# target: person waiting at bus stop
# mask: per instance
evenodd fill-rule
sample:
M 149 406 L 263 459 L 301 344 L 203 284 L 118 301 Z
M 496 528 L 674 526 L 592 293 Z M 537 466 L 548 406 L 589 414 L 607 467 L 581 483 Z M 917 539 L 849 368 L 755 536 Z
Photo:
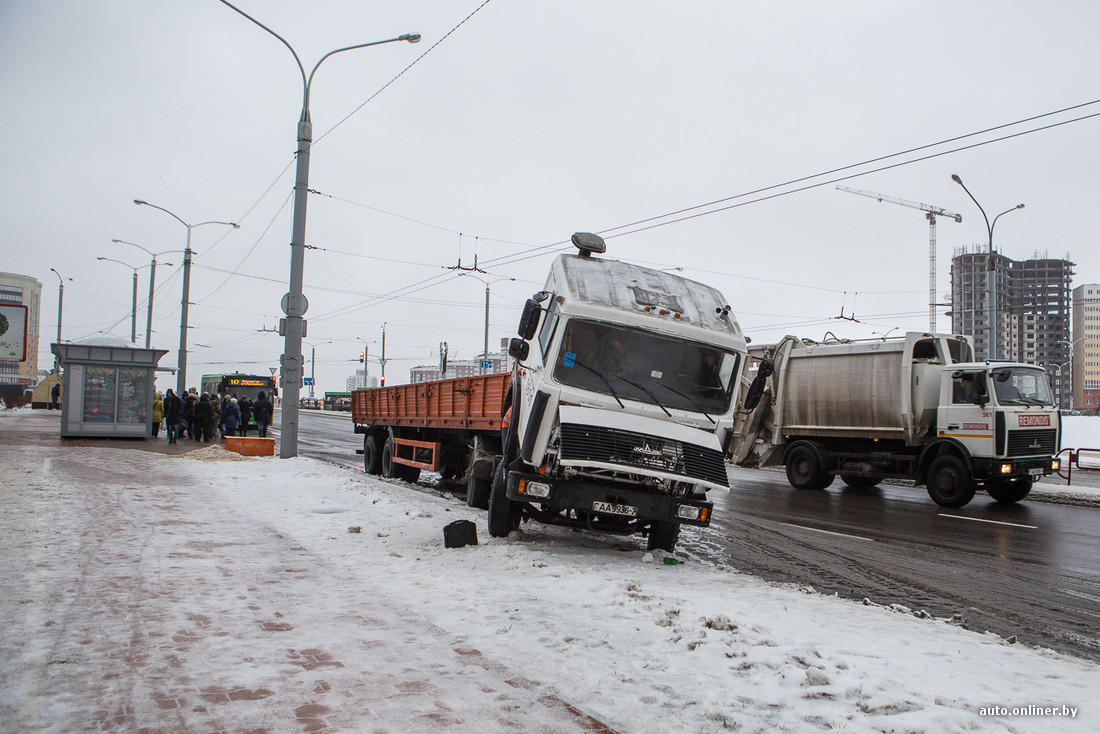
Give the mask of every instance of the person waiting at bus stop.
M 267 433 L 267 427 L 271 423 L 273 412 L 273 406 L 270 400 L 266 396 L 265 392 L 261 391 L 253 406 L 256 421 L 259 429 L 258 434 L 261 437 L 266 437 Z
M 247 395 L 242 395 L 238 402 L 240 413 L 239 435 L 243 437 L 247 435 L 249 424 L 252 418 L 253 408 L 253 402 L 249 399 Z
M 237 398 L 230 398 L 223 412 L 224 436 L 233 436 L 241 420 L 241 412 Z

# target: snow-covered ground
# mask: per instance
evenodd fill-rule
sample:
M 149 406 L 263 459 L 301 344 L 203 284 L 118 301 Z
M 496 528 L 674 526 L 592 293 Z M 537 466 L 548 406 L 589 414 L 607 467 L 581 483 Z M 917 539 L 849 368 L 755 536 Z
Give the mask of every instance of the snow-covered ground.
M 967 631 L 907 608 L 864 605 L 646 552 L 641 542 L 531 525 L 505 540 L 488 537 L 484 515 L 458 500 L 306 459 L 242 459 L 212 446 L 177 458 L 117 448 L 79 449 L 90 476 L 98 469 L 173 476 L 180 495 L 202 503 L 203 511 L 241 520 L 224 541 L 240 544 L 241 563 L 260 562 L 265 547 L 249 528 L 264 527 L 270 539 L 324 560 L 341 592 L 428 619 L 459 646 L 473 648 L 620 732 L 816 731 L 887 732 L 1080 732 L 1100 730 L 1100 666 L 1045 650 L 1029 649 L 993 635 Z M 9 517 L 33 513 L 87 489 L 64 486 L 51 479 L 51 449 L 10 451 L 12 436 L 0 414 L 0 501 Z M 83 561 L 37 549 L 33 564 L 9 543 L 0 548 L 0 582 L 17 593 L 59 571 L 52 566 Z M 240 667 L 241 646 L 258 633 L 254 619 L 220 619 L 231 645 L 206 651 L 211 671 Z M 0 620 L 0 652 L 13 650 L 12 634 L 25 635 L 24 651 L 34 643 L 33 608 L 5 606 L 13 618 Z M 459 518 L 476 522 L 480 545 L 456 549 L 443 547 L 443 526 Z M 321 636 L 317 647 L 355 651 L 362 630 L 335 621 Z M 279 587 L 289 596 L 303 593 L 297 573 L 284 573 Z M 265 731 L 298 731 L 293 721 L 268 721 Z M 104 702 L 69 691 L 78 705 L 105 706 Z M 346 731 L 371 731 L 371 721 L 366 718 Z M 325 614 L 326 597 L 317 596 L 314 611 Z M 146 558 L 159 572 L 169 559 Z M 23 491 L 32 476 L 36 492 Z M 253 675 L 280 675 L 274 668 Z M 0 731 L 18 731 L 0 721 Z

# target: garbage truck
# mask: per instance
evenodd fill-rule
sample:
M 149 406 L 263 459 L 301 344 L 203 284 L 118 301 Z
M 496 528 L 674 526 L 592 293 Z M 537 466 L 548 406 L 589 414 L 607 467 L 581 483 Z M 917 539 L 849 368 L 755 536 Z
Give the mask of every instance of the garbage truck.
M 708 526 L 713 507 L 706 492 L 730 489 L 725 460 L 747 356 L 747 342 L 735 317 L 719 290 L 673 273 L 600 257 L 607 249 L 601 237 L 581 232 L 571 238 L 578 252 L 555 257 L 543 289 L 525 302 L 516 336 L 508 345 L 515 366 L 511 373 L 354 391 L 351 412 L 356 432 L 364 434 L 364 466 L 368 472 L 401 478 L 431 467 L 466 485 L 469 504 L 487 507 L 489 535 L 502 538 L 528 521 L 613 534 L 646 536 L 648 549 L 674 550 L 681 525 Z
M 974 361 L 972 339 L 963 335 L 911 332 L 893 339 L 815 341 L 789 336 L 774 344 L 752 346 L 750 367 L 746 371 L 744 397 L 729 455 L 734 464 L 753 467 L 784 466 L 789 483 L 797 489 L 826 489 L 838 475 L 851 488 L 870 488 L 885 479 L 902 479 L 925 485 L 931 500 L 944 507 L 964 507 L 980 488 L 999 503 L 1023 501 L 1035 481 L 1059 469 L 1060 419 L 1045 371 L 1038 365 L 1003 361 Z

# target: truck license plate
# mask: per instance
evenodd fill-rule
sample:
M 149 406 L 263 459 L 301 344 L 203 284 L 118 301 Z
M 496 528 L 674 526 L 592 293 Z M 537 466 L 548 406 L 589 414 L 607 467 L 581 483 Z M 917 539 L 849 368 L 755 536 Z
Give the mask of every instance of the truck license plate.
M 1033 468 L 1029 470 L 1030 477 L 1034 479 L 1038 479 L 1043 477 L 1043 469 L 1039 468 Z
M 633 506 L 619 504 L 615 504 L 599 501 L 593 501 L 593 511 L 601 513 L 619 515 L 633 517 L 637 517 L 637 508 Z

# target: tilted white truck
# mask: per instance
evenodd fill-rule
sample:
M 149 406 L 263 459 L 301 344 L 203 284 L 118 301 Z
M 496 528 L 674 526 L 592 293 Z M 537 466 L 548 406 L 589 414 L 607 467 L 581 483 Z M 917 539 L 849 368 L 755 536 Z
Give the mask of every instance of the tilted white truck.
M 901 338 L 817 343 L 788 336 L 777 344 L 752 347 L 753 366 L 746 373 L 745 404 L 729 449 L 732 462 L 744 466 L 785 465 L 790 485 L 804 489 L 825 489 L 838 474 L 850 487 L 871 487 L 886 478 L 904 478 L 926 485 L 931 498 L 941 506 L 960 507 L 970 502 L 979 486 L 998 502 L 1020 502 L 1030 491 L 1034 481 L 1059 469 L 1060 415 L 1054 404 L 1045 370 L 1033 364 L 973 361 L 972 343 L 965 336 L 911 332 Z
M 729 489 L 723 444 L 731 435 L 741 375 L 747 360 L 746 340 L 721 293 L 711 287 L 670 273 L 591 256 L 605 251 L 602 239 L 582 232 L 572 238 L 580 253 L 556 257 L 544 289 L 526 302 L 517 338 L 511 340 L 509 352 L 518 361 L 505 402 L 509 420 L 503 436 L 503 455 L 495 467 L 488 505 L 489 534 L 500 538 L 519 526 L 522 519 L 620 534 L 646 533 L 649 548 L 673 549 L 681 524 L 707 526 L 713 506 L 704 493 L 710 489 Z

